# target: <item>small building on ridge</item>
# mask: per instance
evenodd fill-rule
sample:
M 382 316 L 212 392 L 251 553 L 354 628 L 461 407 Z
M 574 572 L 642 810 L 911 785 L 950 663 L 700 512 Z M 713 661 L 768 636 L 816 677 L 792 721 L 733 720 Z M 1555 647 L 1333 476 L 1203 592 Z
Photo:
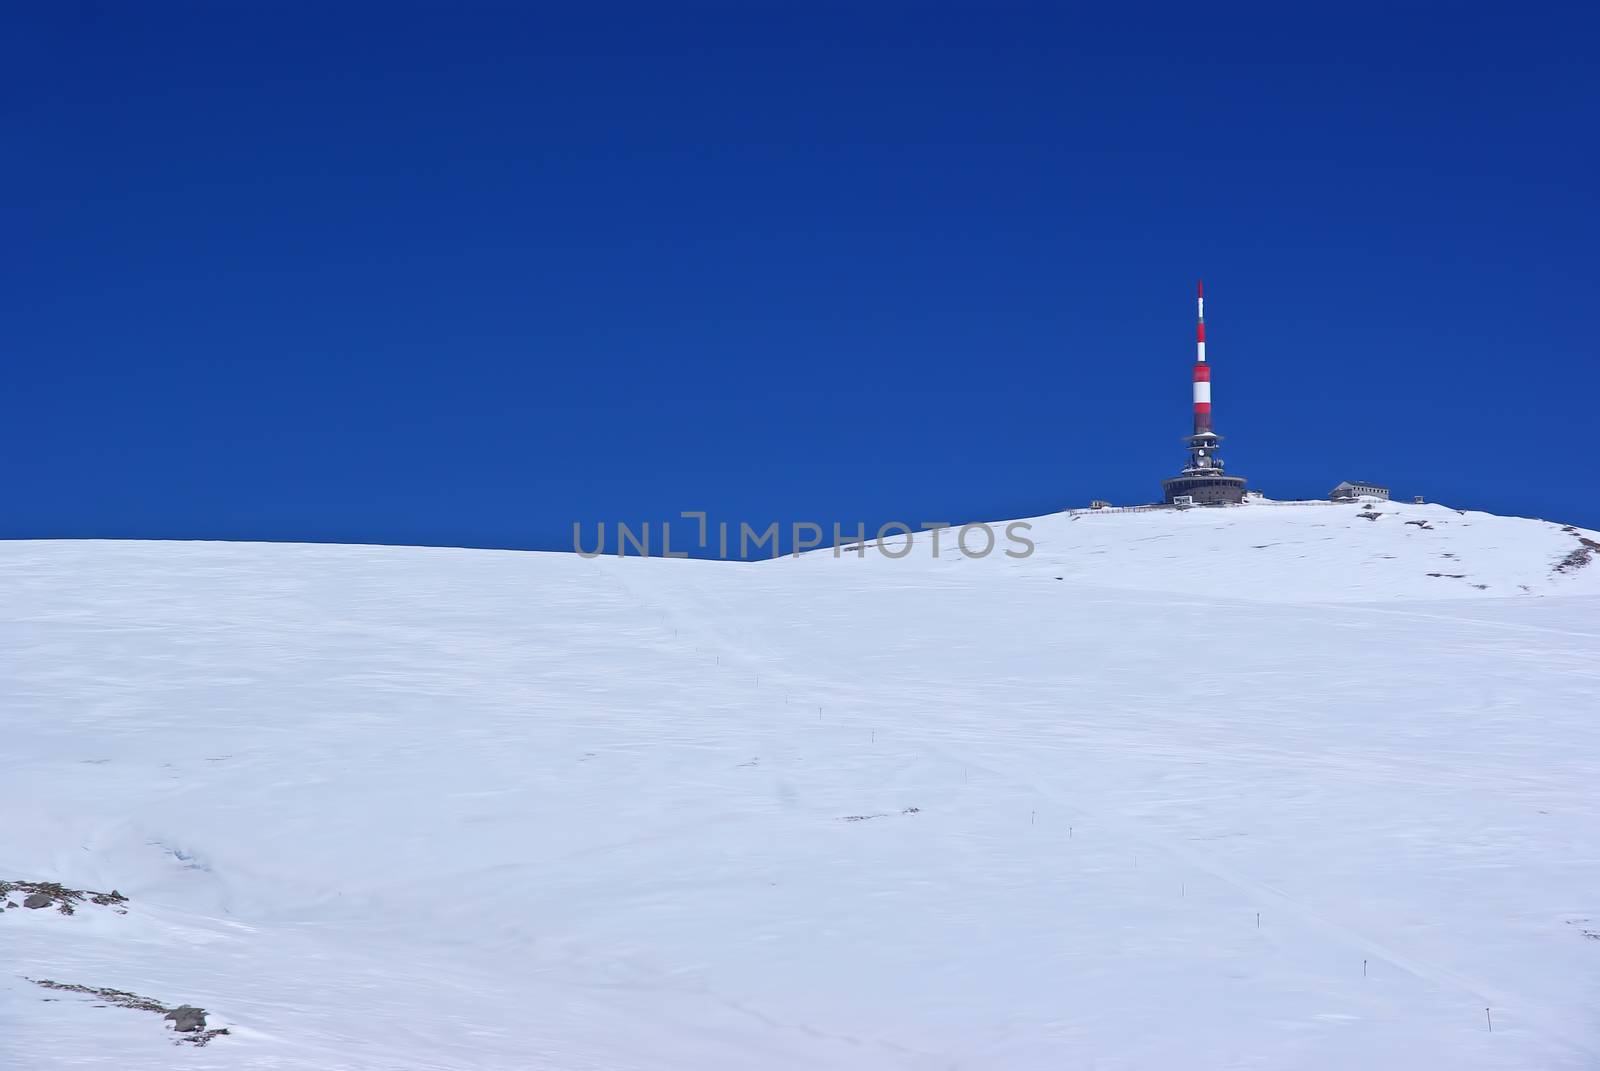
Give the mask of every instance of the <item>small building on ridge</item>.
M 1361 481 L 1342 481 L 1328 495 L 1330 501 L 1353 501 L 1362 497 L 1371 497 L 1387 501 L 1390 497 L 1390 489 L 1373 483 Z

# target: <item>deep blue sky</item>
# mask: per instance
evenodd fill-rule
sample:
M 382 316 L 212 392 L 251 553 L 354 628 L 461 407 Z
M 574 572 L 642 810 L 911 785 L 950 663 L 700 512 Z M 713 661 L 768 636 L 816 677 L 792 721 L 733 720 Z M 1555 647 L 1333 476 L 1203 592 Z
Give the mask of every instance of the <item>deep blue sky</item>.
M 1231 468 L 1276 497 L 1320 495 L 1341 478 L 1373 478 L 1444 503 L 1600 525 L 1594 450 L 1600 331 L 1600 84 L 1592 62 L 1600 21 L 1579 7 L 1210 7 L 845 4 L 768 5 L 109 5 L 11 8 L 5 42 L 0 537 L 160 537 L 570 547 L 572 521 L 646 520 L 698 507 L 726 520 L 965 520 L 1038 514 L 1100 498 L 1146 502 L 1178 465 L 1187 425 L 1194 279 L 1205 277 L 1217 423 Z

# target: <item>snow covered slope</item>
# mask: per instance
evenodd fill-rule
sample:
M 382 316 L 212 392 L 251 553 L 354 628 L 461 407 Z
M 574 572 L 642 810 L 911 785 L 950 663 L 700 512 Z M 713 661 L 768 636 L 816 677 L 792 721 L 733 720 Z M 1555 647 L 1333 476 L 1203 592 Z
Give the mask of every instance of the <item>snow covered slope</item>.
M 77 542 L 0 544 L 0 879 L 123 893 L 128 902 L 0 913 L 0 1067 L 509 1069 L 1580 1068 L 1600 1062 L 1594 979 L 1600 975 L 1600 563 L 1576 564 L 1594 533 L 1435 506 L 1251 505 L 1240 509 L 1038 517 L 1030 559 L 808 557 L 750 564 L 372 547 Z M 178 1049 L 159 1016 L 29 980 L 132 991 L 162 1005 L 200 1005 L 228 1035 Z

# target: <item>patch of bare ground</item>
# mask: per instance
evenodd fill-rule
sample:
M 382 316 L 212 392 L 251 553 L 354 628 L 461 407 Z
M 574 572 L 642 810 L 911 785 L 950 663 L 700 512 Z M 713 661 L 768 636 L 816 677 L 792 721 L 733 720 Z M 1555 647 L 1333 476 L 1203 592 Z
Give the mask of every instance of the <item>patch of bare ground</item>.
M 70 889 L 54 882 L 0 881 L 0 907 L 9 910 L 18 906 L 11 899 L 12 892 L 20 892 L 24 895 L 23 905 L 32 908 L 53 906 L 63 915 L 75 914 L 75 906 L 86 902 L 111 907 L 120 914 L 127 914 L 124 905 L 129 899 L 115 889 L 108 893 L 91 890 Z
M 882 812 L 871 814 L 843 815 L 839 820 L 849 822 L 860 822 L 888 816 L 887 813 Z M 912 815 L 920 813 L 920 807 L 905 807 L 900 813 L 904 815 Z
M 1578 540 L 1581 545 L 1556 563 L 1553 567 L 1553 571 L 1557 573 L 1565 573 L 1574 572 L 1588 565 L 1596 552 L 1600 550 L 1600 542 L 1578 535 Z
M 33 983 L 47 989 L 90 996 L 115 1006 L 157 1013 L 174 1023 L 174 1031 L 183 1035 L 175 1040 L 175 1044 L 186 1043 L 203 1047 L 216 1037 L 230 1034 L 227 1028 L 206 1029 L 205 1010 L 184 1004 L 170 1009 L 154 999 L 116 989 L 58 982 L 52 979 L 29 979 Z

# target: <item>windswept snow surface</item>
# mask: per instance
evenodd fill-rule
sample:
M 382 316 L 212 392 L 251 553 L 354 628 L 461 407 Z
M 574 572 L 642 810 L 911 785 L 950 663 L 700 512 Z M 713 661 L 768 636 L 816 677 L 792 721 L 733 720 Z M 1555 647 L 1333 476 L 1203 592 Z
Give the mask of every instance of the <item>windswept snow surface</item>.
M 50 881 L 130 896 L 126 915 L 98 906 L 0 913 L 0 1068 L 753 1069 L 1591 1068 L 1600 1062 L 1600 563 L 1554 570 L 1595 533 L 1432 506 L 1254 505 L 1235 509 L 1054 516 L 1034 520 L 1030 559 L 931 557 L 924 537 L 908 558 L 810 556 L 751 564 L 350 546 L 70 542 L 0 543 L 0 880 Z M 33 985 L 43 978 L 203 1006 L 228 1036 L 179 1049 L 156 1015 Z

